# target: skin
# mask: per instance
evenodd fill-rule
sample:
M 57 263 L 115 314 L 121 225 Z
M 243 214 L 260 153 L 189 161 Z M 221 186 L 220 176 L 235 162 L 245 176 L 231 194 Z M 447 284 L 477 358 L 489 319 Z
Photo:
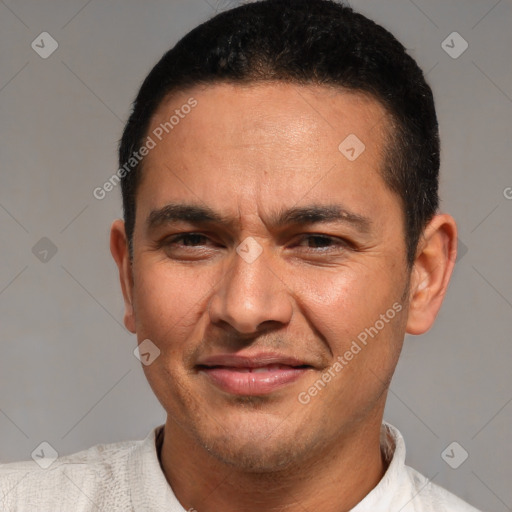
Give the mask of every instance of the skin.
M 133 262 L 129 257 L 123 221 L 117 219 L 111 227 L 111 251 L 118 267 L 125 304 L 125 325 L 141 342 L 148 338 L 162 351 L 152 364 L 143 367 L 149 383 L 167 413 L 160 461 L 167 479 L 185 509 L 195 508 L 198 512 L 279 510 L 339 512 L 351 509 L 378 484 L 386 468 L 379 448 L 379 435 L 388 386 L 398 360 L 405 333 L 422 334 L 430 328 L 440 308 L 455 263 L 457 231 L 452 216 L 437 214 L 425 228 L 412 269 L 408 269 L 400 198 L 386 187 L 380 175 L 389 127 L 385 110 L 377 101 L 365 95 L 327 87 L 272 83 L 247 86 L 224 84 L 196 87 L 164 100 L 153 117 L 149 133 L 193 96 L 199 104 L 146 156 L 137 196 Z M 220 390 L 195 368 L 200 358 L 225 352 L 243 354 L 257 349 L 272 350 L 306 361 L 313 366 L 297 380 L 266 396 L 239 397 Z M 273 214 L 289 207 L 335 203 L 370 220 L 370 229 L 364 233 L 351 224 L 335 222 L 277 226 L 272 225 Z M 150 212 L 171 202 L 186 202 L 210 207 L 233 221 L 232 225 L 165 224 L 149 231 L 146 222 Z M 296 397 L 314 384 L 348 349 L 359 334 L 374 324 L 396 302 L 403 308 L 308 404 L 301 404 Z M 355 134 L 367 147 L 352 163 L 337 148 L 349 134 Z M 263 248 L 260 257 L 248 264 L 235 250 L 249 236 Z M 198 233 L 204 236 L 175 241 L 170 237 L 180 233 Z

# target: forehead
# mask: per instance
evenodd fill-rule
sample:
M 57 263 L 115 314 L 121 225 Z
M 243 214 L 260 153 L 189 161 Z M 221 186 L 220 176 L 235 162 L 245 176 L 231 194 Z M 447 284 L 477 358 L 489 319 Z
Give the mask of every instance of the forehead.
M 216 147 L 242 148 L 260 143 L 272 142 L 278 135 L 281 141 L 289 143 L 282 149 L 293 148 L 300 137 L 306 142 L 302 147 L 303 152 L 314 148 L 314 143 L 322 138 L 327 144 L 349 134 L 355 134 L 371 143 L 375 148 L 387 132 L 387 114 L 382 104 L 368 94 L 325 85 L 300 85 L 282 82 L 266 83 L 251 83 L 247 85 L 227 83 L 212 84 L 173 93 L 161 102 L 151 119 L 149 132 L 157 130 L 174 116 L 172 130 L 162 135 L 167 139 L 175 139 L 176 144 L 181 143 L 193 144 L 195 138 L 201 138 L 201 144 L 210 143 Z M 191 110 L 186 106 L 193 97 L 198 103 L 190 114 L 183 112 Z M 229 137 L 223 139 L 216 136 L 216 130 Z M 181 122 L 188 117 L 188 122 Z
M 372 210 L 371 194 L 389 195 L 380 174 L 382 168 L 388 130 L 388 116 L 380 103 L 368 95 L 325 86 L 306 86 L 278 82 L 274 83 L 244 85 L 224 83 L 193 88 L 173 94 L 163 101 L 153 116 L 147 135 L 154 139 L 155 146 L 144 159 L 140 187 L 147 194 L 141 199 L 151 202 L 153 207 L 183 197 L 241 211 L 249 205 L 272 207 L 285 201 L 294 205 L 307 195 L 315 204 L 322 201 L 333 203 L 341 192 L 345 200 L 360 202 L 360 208 L 368 213 Z

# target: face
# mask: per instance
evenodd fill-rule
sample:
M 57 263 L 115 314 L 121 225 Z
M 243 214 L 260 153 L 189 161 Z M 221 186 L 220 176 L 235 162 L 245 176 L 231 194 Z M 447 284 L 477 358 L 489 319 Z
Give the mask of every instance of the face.
M 166 99 L 154 116 L 148 134 L 161 133 L 157 129 L 179 109 L 180 119 L 161 139 L 145 158 L 141 183 L 137 191 L 132 272 L 125 274 L 125 296 L 129 298 L 125 322 L 140 342 L 149 338 L 161 354 L 143 369 L 153 390 L 167 412 L 175 435 L 196 444 L 219 460 L 235 466 L 263 471 L 295 463 L 312 451 L 329 448 L 358 426 L 380 422 L 387 388 L 396 364 L 405 332 L 407 305 L 404 301 L 408 283 L 402 209 L 398 197 L 386 187 L 381 175 L 388 122 L 381 104 L 364 95 L 318 86 L 300 86 L 280 83 L 246 86 L 223 84 L 191 89 Z M 193 109 L 182 108 L 192 96 L 198 103 Z

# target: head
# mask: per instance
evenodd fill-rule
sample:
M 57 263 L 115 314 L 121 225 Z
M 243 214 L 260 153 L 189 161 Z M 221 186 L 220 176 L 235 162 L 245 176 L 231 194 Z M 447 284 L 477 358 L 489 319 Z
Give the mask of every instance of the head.
M 164 55 L 145 79 L 134 103 L 133 110 L 124 131 L 119 150 L 119 166 L 123 167 L 145 142 L 151 118 L 163 100 L 175 91 L 182 91 L 195 85 L 224 83 L 245 84 L 284 82 L 300 85 L 317 84 L 368 94 L 385 107 L 390 130 L 381 175 L 389 189 L 397 194 L 402 206 L 408 265 L 412 265 L 421 232 L 438 208 L 439 141 L 437 120 L 432 92 L 416 62 L 406 53 L 405 49 L 387 30 L 348 7 L 330 0 L 272 0 L 251 3 L 220 14 L 193 30 Z M 122 182 L 124 218 L 131 251 L 136 215 L 136 191 L 142 175 L 142 162 L 128 172 Z
M 263 0 L 223 12 L 190 32 L 162 57 L 143 82 L 118 149 L 121 168 L 144 146 L 151 147 L 122 178 L 124 220 L 112 225 L 111 249 L 118 265 L 126 307 L 125 324 L 141 341 L 149 339 L 161 352 L 144 370 L 152 387 L 176 428 L 221 461 L 261 472 L 295 463 L 313 448 L 325 448 L 358 425 L 380 425 L 387 388 L 398 359 L 405 333 L 424 333 L 434 320 L 450 279 L 455 253 L 456 227 L 451 217 L 437 214 L 439 157 L 438 129 L 432 93 L 415 61 L 389 32 L 349 8 L 328 0 Z M 215 371 L 231 356 L 251 359 L 287 357 L 294 375 L 290 382 L 263 392 L 234 391 Z

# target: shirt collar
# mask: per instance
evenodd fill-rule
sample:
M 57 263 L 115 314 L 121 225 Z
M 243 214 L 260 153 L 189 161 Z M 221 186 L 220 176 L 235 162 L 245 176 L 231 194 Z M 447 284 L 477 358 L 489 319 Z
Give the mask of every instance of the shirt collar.
M 380 439 L 381 451 L 388 465 L 385 473 L 379 483 L 349 512 L 361 512 L 371 510 L 375 511 L 382 510 L 391 510 L 392 505 L 392 501 L 401 487 L 403 488 L 406 483 L 405 458 L 406 452 L 404 439 L 397 428 L 388 423 L 383 422 L 381 426 Z
M 171 512 L 185 512 L 175 496 L 165 476 L 158 457 L 156 441 L 165 425 L 160 425 L 152 430 L 144 440 L 136 445 L 129 455 L 128 462 L 128 478 L 132 504 L 134 512 L 151 512 L 163 510 Z
M 152 430 L 145 439 L 137 444 L 131 452 L 128 461 L 128 476 L 133 508 L 135 512 L 147 512 L 159 510 L 166 510 L 170 512 L 185 512 L 168 483 L 159 461 L 157 443 L 161 438 L 164 425 L 160 425 Z M 398 488 L 404 484 L 405 472 L 405 444 L 402 436 L 397 428 L 388 423 L 383 422 L 380 435 L 380 443 L 383 456 L 388 465 L 385 474 L 375 488 L 349 512 L 361 512 L 371 510 L 387 510 Z

